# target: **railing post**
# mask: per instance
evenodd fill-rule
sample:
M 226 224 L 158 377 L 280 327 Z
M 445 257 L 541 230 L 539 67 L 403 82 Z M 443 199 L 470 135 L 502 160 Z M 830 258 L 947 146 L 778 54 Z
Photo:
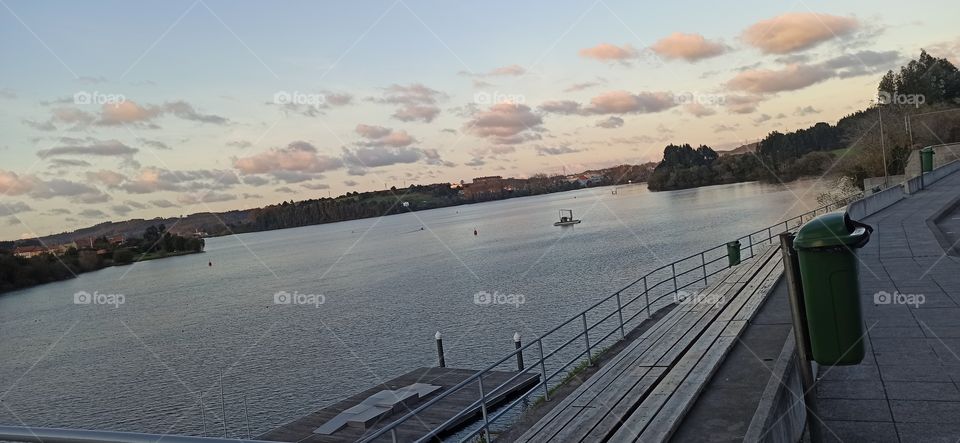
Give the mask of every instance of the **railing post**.
M 202 396 L 203 394 L 204 393 L 200 392 L 199 397 L 199 405 L 201 414 L 202 426 L 202 436 L 206 436 L 207 431 L 205 419 L 205 413 Z
M 676 294 L 679 290 L 677 282 L 675 266 L 676 262 L 672 262 L 674 263 L 671 263 L 671 268 L 672 278 L 674 286 L 674 293 Z
M 588 363 L 591 366 L 593 366 L 593 362 L 591 352 L 591 347 L 589 339 L 587 324 L 586 315 L 585 310 L 581 315 L 584 330 L 584 334 Z
M 705 287 L 707 284 L 707 273 L 704 252 L 700 252 L 701 262 L 701 266 L 703 273 L 703 280 Z
M 514 333 L 513 339 L 515 344 L 517 363 L 518 371 L 523 371 L 524 367 L 523 354 L 521 350 L 521 336 L 518 331 Z
M 481 374 L 478 378 L 479 392 L 480 393 L 481 409 L 484 422 L 484 427 L 485 441 L 490 442 L 491 440 L 489 430 L 489 424 L 487 407 L 486 405 L 484 389 Z
M 394 427 L 395 428 L 391 428 L 390 434 L 392 443 L 398 443 L 398 438 L 396 432 L 396 428 Z
M 645 309 L 646 307 L 648 318 L 652 317 L 651 316 L 649 296 L 649 293 L 647 285 L 647 277 L 646 274 L 643 278 L 643 288 L 646 304 Z
M 752 235 L 754 234 L 749 234 L 748 236 L 750 253 L 751 254 L 750 256 L 751 258 L 754 257 L 754 253 Z
M 543 379 L 544 401 L 549 401 L 549 390 L 548 386 L 547 373 L 545 367 L 544 354 L 543 350 L 542 339 L 538 338 L 537 340 L 539 353 L 539 359 L 541 368 L 541 372 Z
M 771 232 L 772 227 L 768 227 L 767 230 L 768 238 L 768 242 L 769 244 L 773 244 L 772 231 Z
M 435 334 L 435 338 L 438 357 L 438 363 L 441 368 L 445 367 L 445 362 L 443 346 L 442 341 L 442 335 L 438 330 Z
M 621 294 L 619 291 L 616 293 L 617 309 L 619 320 L 620 326 L 621 338 L 625 338 L 623 315 L 621 301 Z

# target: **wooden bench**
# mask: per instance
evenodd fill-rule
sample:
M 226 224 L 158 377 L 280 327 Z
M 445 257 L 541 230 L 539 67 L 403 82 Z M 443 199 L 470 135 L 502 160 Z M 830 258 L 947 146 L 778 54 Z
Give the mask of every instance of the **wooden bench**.
M 692 302 L 680 304 L 606 364 L 517 440 L 524 442 L 563 441 L 633 441 L 640 438 L 661 441 L 667 439 L 700 392 L 775 283 L 782 272 L 779 250 L 772 246 L 759 252 L 757 256 L 728 271 L 699 293 Z

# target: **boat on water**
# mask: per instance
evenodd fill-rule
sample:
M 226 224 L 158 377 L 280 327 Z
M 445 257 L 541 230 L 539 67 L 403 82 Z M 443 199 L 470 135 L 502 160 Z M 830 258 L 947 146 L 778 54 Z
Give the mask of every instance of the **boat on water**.
M 560 209 L 559 212 L 559 221 L 552 224 L 555 226 L 569 226 L 581 223 L 581 220 L 573 218 L 572 210 L 566 209 Z

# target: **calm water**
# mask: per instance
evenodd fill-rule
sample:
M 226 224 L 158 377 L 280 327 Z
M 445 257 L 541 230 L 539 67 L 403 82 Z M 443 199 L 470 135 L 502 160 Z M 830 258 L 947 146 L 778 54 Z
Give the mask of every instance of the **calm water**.
M 511 350 L 514 330 L 531 338 L 655 267 L 813 208 L 818 190 L 813 182 L 795 182 L 786 187 L 751 183 L 660 193 L 647 192 L 645 185 L 621 187 L 616 195 L 602 188 L 434 210 L 382 218 L 209 239 L 205 254 L 157 260 L 85 274 L 75 279 L 0 296 L 0 420 L 1 424 L 88 428 L 200 435 L 202 429 L 198 397 L 203 391 L 208 435 L 222 434 L 218 373 L 223 368 L 227 426 L 232 437 L 244 434 L 243 399 L 247 403 L 251 433 L 262 432 L 414 368 L 435 365 L 434 331 L 444 332 L 447 364 L 454 367 L 483 367 Z M 125 295 L 120 307 L 73 304 L 75 292 Z M 476 305 L 473 296 L 479 291 L 523 295 L 523 305 Z M 323 295 L 323 305 L 276 305 L 273 298 L 277 292 Z M 560 208 L 570 208 L 583 223 L 573 228 L 552 227 Z

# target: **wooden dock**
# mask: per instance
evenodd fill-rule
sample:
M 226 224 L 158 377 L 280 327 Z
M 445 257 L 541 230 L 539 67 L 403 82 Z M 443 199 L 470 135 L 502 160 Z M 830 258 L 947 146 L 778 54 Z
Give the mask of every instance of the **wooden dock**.
M 695 303 L 682 303 L 645 332 L 557 405 L 517 440 L 525 442 L 629 442 L 633 441 L 660 442 L 668 440 L 737 339 L 783 273 L 782 259 L 778 247 L 769 246 L 731 270 L 698 294 Z
M 284 425 L 257 437 L 261 440 L 292 442 L 355 442 L 394 421 L 475 374 L 476 370 L 431 367 L 417 369 Z M 415 383 L 422 383 L 440 386 L 441 389 L 418 401 L 382 417 L 365 428 L 347 426 L 329 435 L 318 434 L 314 431 L 347 409 L 357 406 L 366 399 L 382 390 L 395 390 Z M 413 441 L 435 429 L 458 413 L 466 409 L 474 402 L 480 399 L 478 383 L 470 383 L 426 409 L 397 428 L 398 441 Z M 487 395 L 488 408 L 493 408 L 525 392 L 539 382 L 539 373 L 527 373 L 500 389 Z M 498 386 L 517 374 L 516 372 L 494 371 L 483 375 L 484 388 L 488 390 Z M 477 419 L 481 413 L 478 405 L 473 413 L 448 427 L 444 432 L 450 432 Z M 391 442 L 389 433 L 376 441 Z

